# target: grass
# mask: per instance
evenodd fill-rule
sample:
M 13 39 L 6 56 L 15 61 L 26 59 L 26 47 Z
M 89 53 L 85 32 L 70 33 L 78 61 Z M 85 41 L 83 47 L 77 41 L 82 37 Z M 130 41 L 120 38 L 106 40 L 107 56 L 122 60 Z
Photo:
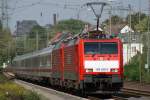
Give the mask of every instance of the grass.
M 4 76 L 0 73 L 0 100 L 45 100 L 41 98 L 43 97 L 42 96 L 33 91 L 26 90 L 26 89 L 17 84 L 12 81 L 9 80 Z

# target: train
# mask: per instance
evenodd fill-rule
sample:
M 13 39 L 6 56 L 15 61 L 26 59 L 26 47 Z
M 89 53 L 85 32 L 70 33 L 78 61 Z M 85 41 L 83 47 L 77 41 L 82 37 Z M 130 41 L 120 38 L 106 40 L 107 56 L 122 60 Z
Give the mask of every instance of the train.
M 58 33 L 54 38 L 49 47 L 45 48 L 41 50 L 30 53 L 15 57 L 12 63 L 8 69 L 12 71 L 15 75 L 18 78 L 48 83 L 52 86 L 56 86 L 61 87 L 67 89 L 71 89 L 83 91 L 85 93 L 97 93 L 99 92 L 106 93 L 118 92 L 123 86 L 123 58 L 122 43 L 120 39 L 116 37 L 113 38 L 109 36 L 109 37 L 102 33 L 93 31 L 94 32 L 89 32 L 85 34 L 72 35 L 71 33 Z

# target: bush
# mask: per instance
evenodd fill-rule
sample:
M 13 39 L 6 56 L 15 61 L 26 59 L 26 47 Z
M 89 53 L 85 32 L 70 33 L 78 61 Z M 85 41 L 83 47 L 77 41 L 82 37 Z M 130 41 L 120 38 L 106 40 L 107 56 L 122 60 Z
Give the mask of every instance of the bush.
M 146 61 L 146 54 L 144 53 L 142 54 L 138 53 L 138 54 L 134 56 L 128 64 L 124 66 L 124 72 L 125 80 L 132 81 L 139 81 L 140 79 L 139 78 L 140 72 L 141 72 L 142 76 L 142 82 L 150 83 L 150 73 L 147 72 L 144 67 L 147 62 Z M 140 71 L 138 70 L 141 69 L 141 71 Z M 139 68 L 140 66 L 141 68 Z
M 27 91 L 25 95 L 24 96 L 24 100 L 41 100 L 40 96 L 35 92 L 31 91 Z
M 135 80 L 133 81 L 138 81 L 139 79 L 139 63 L 140 65 L 139 60 L 139 56 L 141 55 L 137 54 L 139 55 L 134 56 L 129 63 L 130 64 L 128 64 L 124 66 L 124 71 L 125 79 L 130 81 Z
M 1 74 L 0 75 L 0 82 L 1 80 L 0 85 L 0 100 L 41 100 L 40 96 L 36 93 L 37 92 L 27 90 L 17 84 L 16 84 L 11 81 L 10 81 L 7 79 Z

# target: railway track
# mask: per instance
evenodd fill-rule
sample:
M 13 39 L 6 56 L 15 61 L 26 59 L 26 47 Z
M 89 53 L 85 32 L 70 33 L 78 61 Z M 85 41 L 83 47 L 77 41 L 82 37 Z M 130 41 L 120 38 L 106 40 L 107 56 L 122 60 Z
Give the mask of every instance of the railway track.
M 46 97 L 47 98 L 49 98 L 51 100 L 55 100 L 58 99 L 56 100 L 106 100 L 104 99 L 105 97 L 93 96 L 87 96 L 87 98 L 85 98 L 73 95 L 59 91 L 49 88 L 43 86 L 30 83 L 25 81 L 20 80 L 16 80 L 15 78 L 14 82 L 20 85 L 21 85 L 27 89 L 33 90 Z M 110 100 L 128 100 L 122 97 L 117 96 L 113 96 L 108 98 L 107 97 L 106 98 Z M 55 96 L 59 96 L 57 97 L 59 98 L 55 97 Z M 54 96 L 52 95 L 56 95 Z M 52 96 L 53 98 L 51 98 Z M 56 99 L 53 99 L 55 98 L 56 98 Z M 60 98 L 62 99 L 59 99 Z
M 119 96 L 113 96 L 110 98 L 106 98 L 106 100 L 127 100 L 129 99 Z M 92 96 L 88 96 L 88 99 L 91 100 L 105 100 L 105 99 Z
M 119 96 L 113 96 L 111 97 L 115 100 L 127 100 L 129 99 Z
M 139 90 L 133 89 L 123 88 L 122 91 L 123 93 L 135 95 L 146 96 L 150 96 L 150 92 L 146 91 Z
M 37 85 L 30 83 L 20 80 L 15 80 L 16 83 L 25 86 L 23 85 L 28 85 L 24 87 L 27 87 L 36 91 L 36 89 L 37 89 L 43 92 L 42 95 L 43 93 L 45 94 L 49 94 L 57 96 L 62 99 L 56 99 L 59 100 L 129 100 L 127 99 L 131 97 L 135 98 L 140 95 L 143 96 L 143 95 L 146 96 L 150 96 L 150 93 L 144 91 L 140 91 L 129 89 L 122 88 L 124 89 L 122 89 L 122 93 L 127 95 L 128 94 L 132 96 L 126 97 L 119 95 L 112 95 L 112 97 L 108 97 L 108 98 L 96 96 L 87 96 L 87 98 L 85 98 L 77 96 L 62 92 L 52 89 L 38 85 Z M 50 97 L 46 95 L 47 99 L 48 98 Z M 57 100 L 55 99 L 50 99 L 53 100 Z M 31 87 L 28 87 L 29 86 Z

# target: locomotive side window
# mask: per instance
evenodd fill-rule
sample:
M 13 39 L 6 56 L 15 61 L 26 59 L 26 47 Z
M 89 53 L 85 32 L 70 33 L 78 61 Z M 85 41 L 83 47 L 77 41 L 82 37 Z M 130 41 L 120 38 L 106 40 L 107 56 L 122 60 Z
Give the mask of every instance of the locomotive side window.
M 118 47 L 117 43 L 113 43 L 112 41 L 112 43 L 108 42 L 109 43 L 99 42 L 86 42 L 84 45 L 84 50 L 85 54 L 117 54 L 118 52 Z

